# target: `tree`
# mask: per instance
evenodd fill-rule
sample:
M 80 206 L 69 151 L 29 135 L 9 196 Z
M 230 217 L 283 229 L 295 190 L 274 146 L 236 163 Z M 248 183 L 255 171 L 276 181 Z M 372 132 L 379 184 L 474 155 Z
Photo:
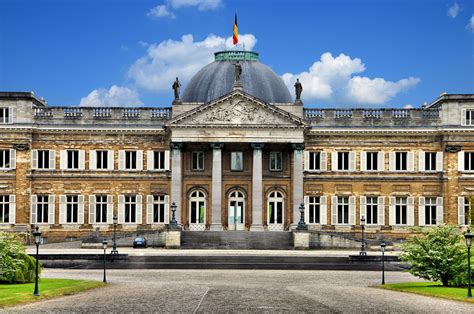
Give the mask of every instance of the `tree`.
M 467 253 L 463 237 L 457 226 L 447 225 L 441 225 L 431 229 L 422 231 L 421 234 L 413 237 L 408 240 L 402 246 L 401 260 L 407 262 L 411 265 L 409 272 L 414 275 L 421 278 L 432 281 L 441 281 L 444 287 L 458 282 L 459 277 L 466 272 L 465 263 L 467 257 Z

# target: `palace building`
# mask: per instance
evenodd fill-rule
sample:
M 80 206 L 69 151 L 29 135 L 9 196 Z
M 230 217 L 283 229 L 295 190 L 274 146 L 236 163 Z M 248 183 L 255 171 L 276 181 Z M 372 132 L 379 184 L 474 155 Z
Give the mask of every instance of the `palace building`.
M 176 203 L 176 220 L 187 230 L 268 232 L 292 230 L 300 219 L 300 204 L 304 203 L 304 216 L 311 232 L 349 233 L 359 229 L 361 218 L 365 217 L 366 231 L 394 238 L 403 238 L 411 232 L 413 226 L 427 227 L 444 223 L 463 225 L 470 223 L 470 205 L 474 190 L 474 94 L 443 94 L 430 104 L 414 109 L 323 109 L 305 108 L 301 100 L 294 101 L 281 78 L 260 61 L 257 53 L 248 51 L 225 51 L 215 53 L 215 60 L 195 74 L 180 97 L 178 83 L 175 87 L 176 98 L 170 107 L 92 107 L 50 106 L 30 92 L 0 92 L 0 231 L 29 232 L 37 224 L 50 242 L 85 237 L 98 230 L 104 233 L 111 232 L 114 215 L 118 217 L 118 230 L 133 233 L 164 229 L 170 223 L 170 203 Z

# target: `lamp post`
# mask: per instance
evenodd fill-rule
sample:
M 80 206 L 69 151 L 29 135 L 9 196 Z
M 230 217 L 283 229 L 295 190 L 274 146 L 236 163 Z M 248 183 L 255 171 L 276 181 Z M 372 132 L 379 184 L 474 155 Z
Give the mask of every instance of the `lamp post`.
M 111 254 L 118 254 L 118 252 L 116 242 L 116 229 L 118 222 L 118 218 L 116 214 L 115 214 L 113 218 L 113 225 L 114 229 L 113 240 L 113 247 L 111 251 Z
M 472 298 L 471 285 L 471 275 L 470 256 L 470 250 L 472 243 L 473 234 L 471 234 L 470 228 L 468 228 L 466 234 L 464 235 L 468 252 L 468 291 L 467 298 Z
M 107 240 L 104 239 L 102 242 L 103 249 L 104 251 L 103 268 L 103 282 L 106 283 L 106 254 L 107 244 Z
M 385 285 L 384 263 L 384 254 L 386 246 L 385 242 L 384 241 L 379 245 L 381 246 L 382 256 L 382 285 Z
M 39 246 L 41 242 L 41 233 L 38 226 L 37 227 L 36 225 L 34 233 L 33 231 L 32 234 L 34 237 L 35 242 L 36 246 L 36 272 L 35 281 L 34 296 L 40 296 L 39 291 L 38 283 L 39 275 L 38 273 L 39 269 Z
M 361 246 L 359 254 L 361 256 L 365 256 L 367 255 L 366 250 L 364 234 L 365 224 L 365 218 L 363 215 L 360 220 L 361 231 L 362 233 Z
M 308 230 L 308 226 L 306 224 L 304 220 L 304 212 L 305 208 L 304 203 L 301 203 L 299 208 L 300 214 L 300 221 L 299 221 L 296 229 L 299 230 Z
M 172 218 L 169 224 L 170 229 L 178 229 L 178 224 L 176 220 L 175 214 L 177 207 L 176 203 L 174 202 L 173 201 L 170 207 L 171 207 L 172 214 Z

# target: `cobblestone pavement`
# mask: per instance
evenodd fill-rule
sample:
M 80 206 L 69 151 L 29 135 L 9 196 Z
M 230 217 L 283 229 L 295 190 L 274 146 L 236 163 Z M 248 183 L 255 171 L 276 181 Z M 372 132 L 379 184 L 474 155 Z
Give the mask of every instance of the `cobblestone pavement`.
M 183 313 L 236 312 L 256 312 L 261 313 L 288 312 L 311 312 L 352 313 L 359 312 L 436 313 L 474 313 L 474 304 L 446 300 L 384 290 L 372 287 L 380 283 L 380 272 L 344 271 L 295 271 L 273 270 L 112 270 L 108 272 L 108 287 L 95 289 L 75 295 L 25 305 L 7 309 L 13 312 L 133 312 L 179 312 Z M 45 269 L 44 277 L 87 279 L 101 280 L 102 272 L 98 270 L 75 270 Z M 408 273 L 396 272 L 388 272 L 386 276 L 387 282 L 402 282 L 417 280 Z

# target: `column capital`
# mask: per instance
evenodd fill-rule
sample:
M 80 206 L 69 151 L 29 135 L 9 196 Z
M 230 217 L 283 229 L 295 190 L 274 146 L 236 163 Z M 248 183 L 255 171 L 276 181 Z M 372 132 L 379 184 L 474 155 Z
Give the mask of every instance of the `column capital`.
M 263 143 L 251 143 L 250 146 L 255 150 L 262 150 L 264 148 L 265 144 Z
M 179 149 L 179 150 L 183 148 L 184 144 L 181 142 L 171 142 L 170 145 L 171 149 Z
M 216 149 L 222 149 L 224 147 L 224 143 L 219 143 L 215 142 L 217 143 L 212 143 L 210 144 L 211 148 Z
M 296 150 L 304 150 L 305 146 L 305 144 L 303 143 L 293 143 L 292 146 L 293 149 Z

